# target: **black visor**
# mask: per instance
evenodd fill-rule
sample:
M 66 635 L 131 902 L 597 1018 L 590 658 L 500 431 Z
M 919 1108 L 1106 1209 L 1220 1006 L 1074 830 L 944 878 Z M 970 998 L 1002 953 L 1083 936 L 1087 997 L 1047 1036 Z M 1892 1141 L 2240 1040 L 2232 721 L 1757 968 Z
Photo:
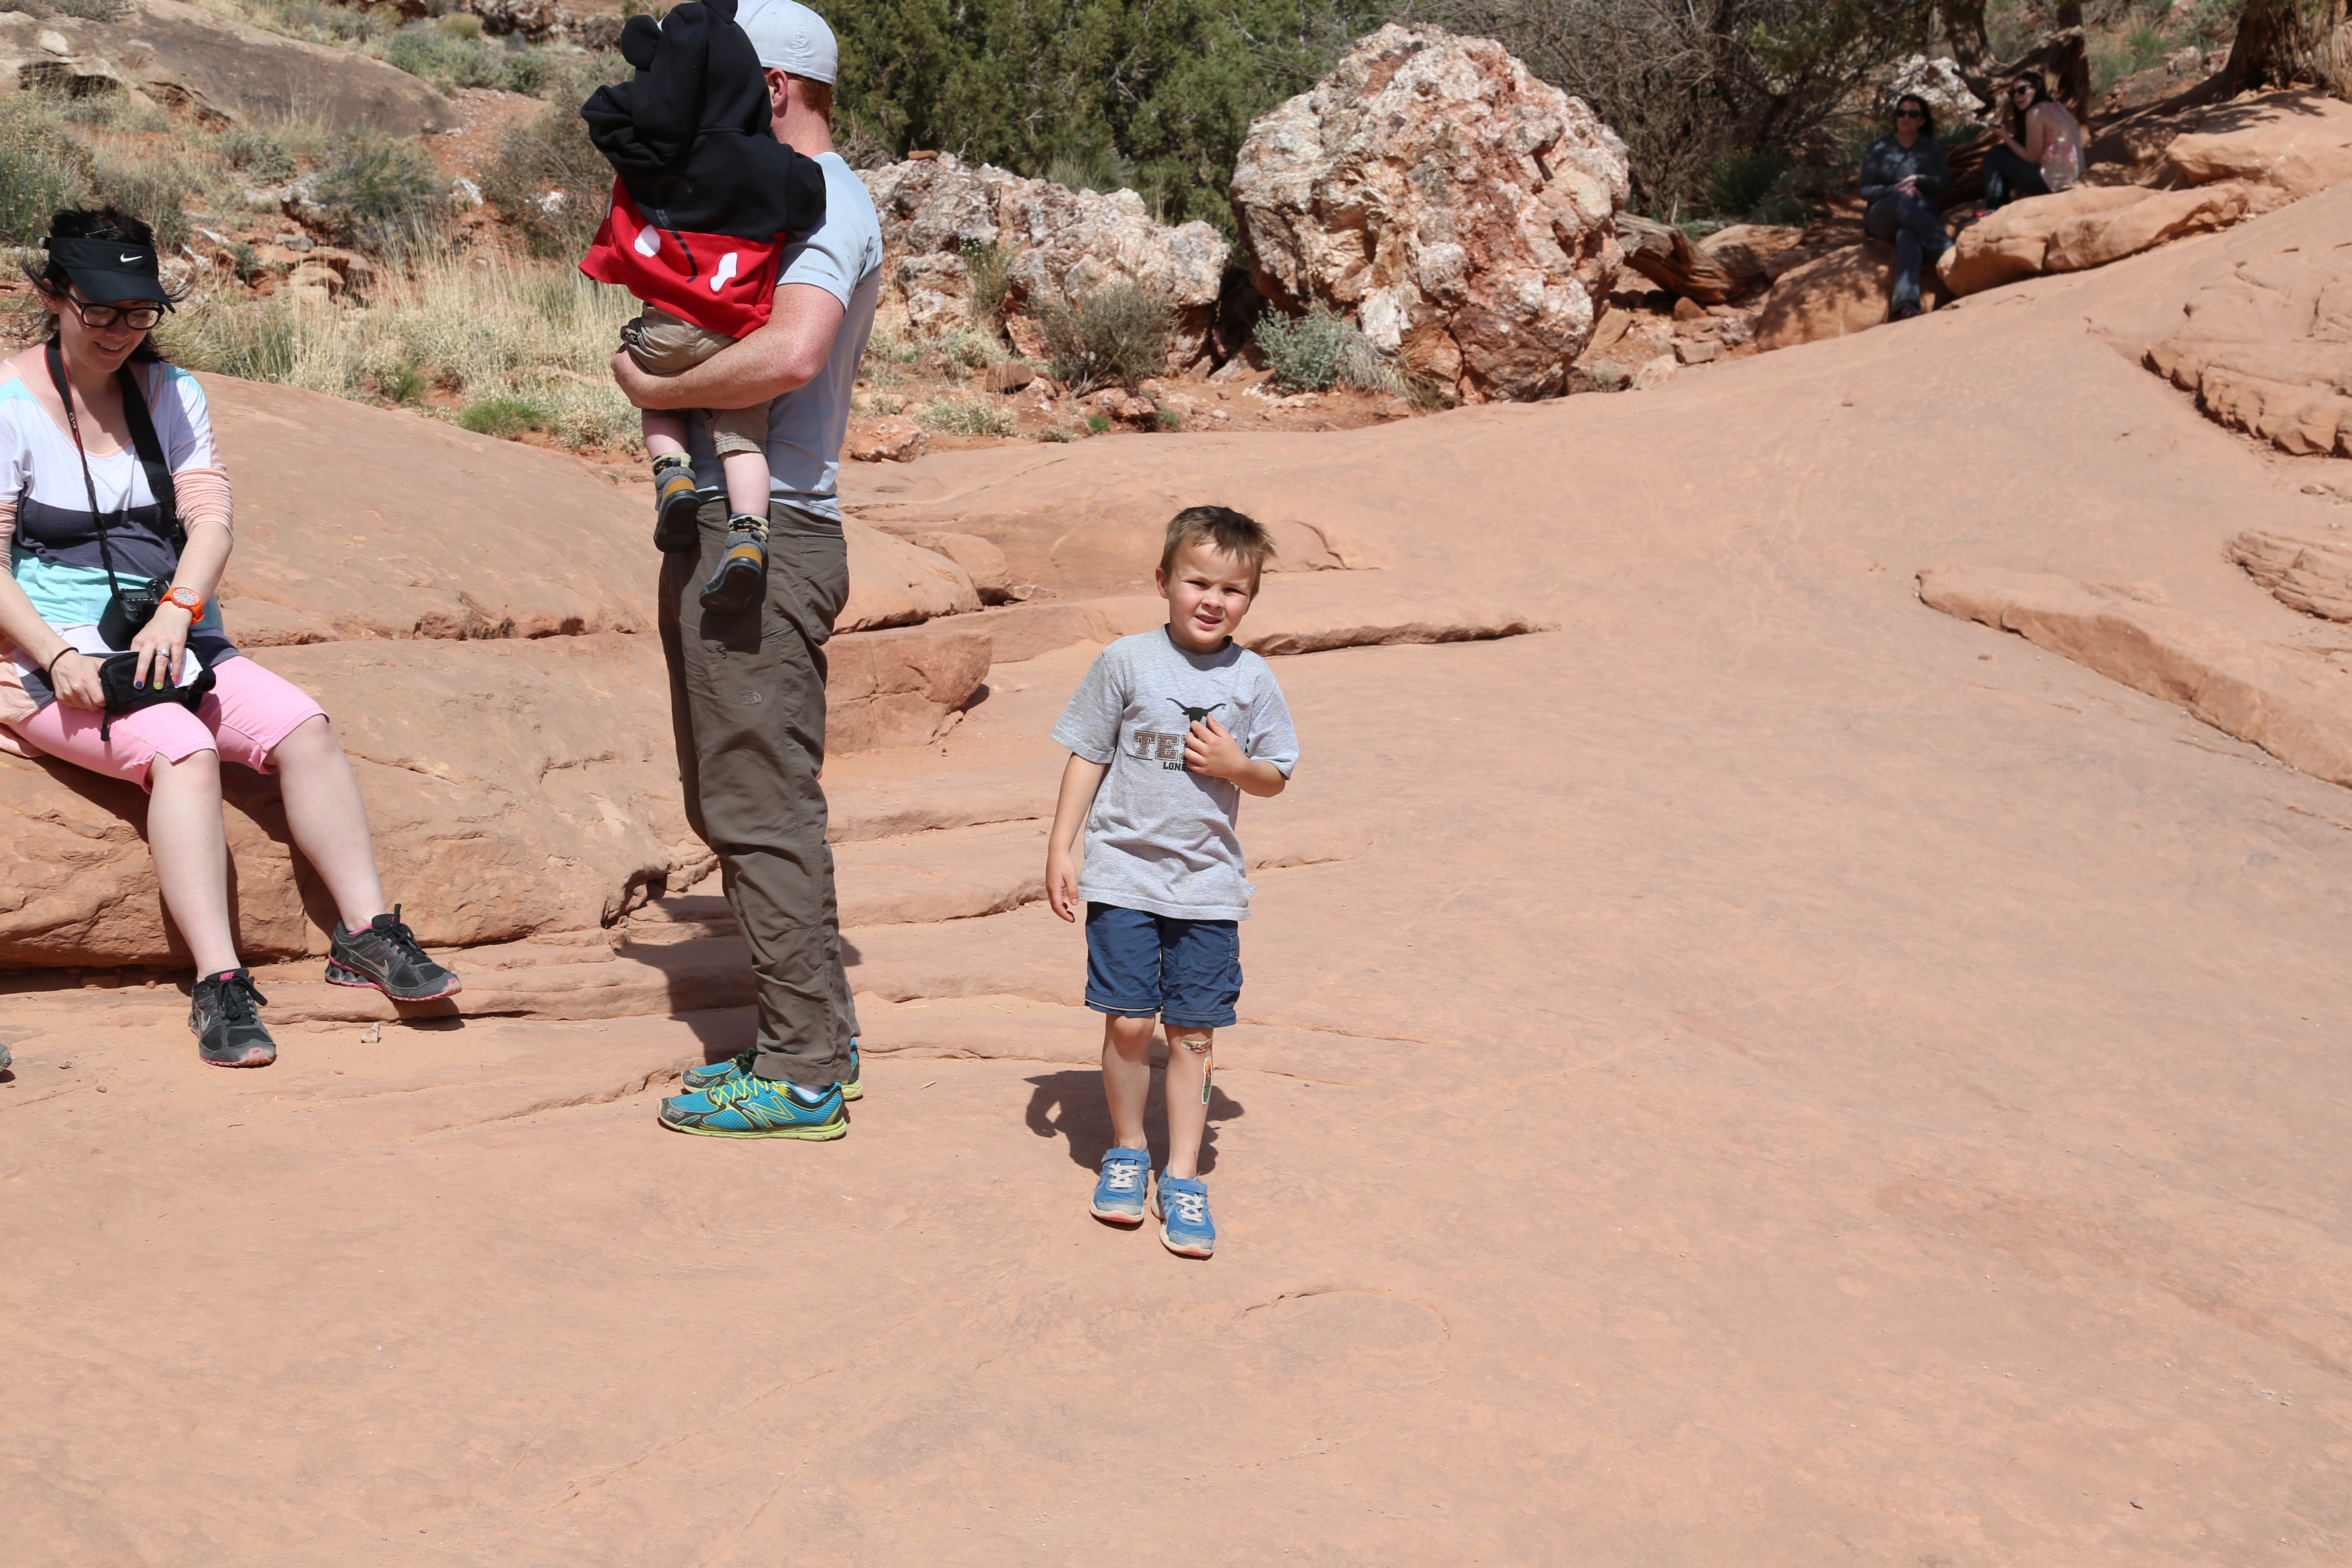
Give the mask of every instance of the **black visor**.
M 52 261 L 64 270 L 85 301 L 93 304 L 116 304 L 137 300 L 150 301 L 168 310 L 173 304 L 160 279 L 158 255 L 152 247 L 102 237 L 47 238 L 42 242 Z

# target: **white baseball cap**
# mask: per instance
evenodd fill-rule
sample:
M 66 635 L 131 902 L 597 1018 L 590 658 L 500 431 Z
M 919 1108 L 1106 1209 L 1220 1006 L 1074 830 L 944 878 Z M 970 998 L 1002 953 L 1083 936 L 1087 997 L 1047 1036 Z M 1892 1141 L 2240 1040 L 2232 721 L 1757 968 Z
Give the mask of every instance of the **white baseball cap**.
M 794 0 L 744 0 L 735 19 L 752 42 L 761 67 L 782 70 L 793 76 L 833 85 L 838 75 L 838 46 L 831 28 L 817 13 Z

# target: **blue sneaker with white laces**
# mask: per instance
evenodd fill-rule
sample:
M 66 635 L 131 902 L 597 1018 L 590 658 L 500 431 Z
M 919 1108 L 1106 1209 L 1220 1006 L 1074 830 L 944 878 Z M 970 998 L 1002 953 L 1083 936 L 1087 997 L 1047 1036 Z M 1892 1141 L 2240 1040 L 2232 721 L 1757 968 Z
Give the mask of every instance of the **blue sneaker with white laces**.
M 1150 1174 L 1150 1155 L 1147 1150 L 1114 1147 L 1103 1155 L 1090 1210 L 1096 1217 L 1119 1225 L 1140 1225 L 1145 1216 L 1145 1200 Z
M 682 1087 L 688 1092 L 701 1091 L 748 1075 L 759 1053 L 754 1046 L 719 1062 L 688 1069 L 680 1075 Z M 850 1042 L 850 1061 L 847 1078 L 839 1084 L 843 1100 L 853 1101 L 862 1099 L 862 1088 L 856 1039 Z
M 849 1128 L 839 1085 L 830 1086 L 814 1104 L 803 1099 L 786 1084 L 745 1075 L 699 1092 L 665 1099 L 658 1115 L 663 1126 L 696 1135 L 734 1138 L 782 1138 L 828 1142 L 844 1136 Z
M 1206 1185 L 1197 1179 L 1177 1178 L 1162 1173 L 1152 1195 L 1152 1214 L 1161 1219 L 1160 1239 L 1168 1250 L 1182 1257 L 1211 1258 L 1215 1247 L 1215 1231 L 1210 1216 Z

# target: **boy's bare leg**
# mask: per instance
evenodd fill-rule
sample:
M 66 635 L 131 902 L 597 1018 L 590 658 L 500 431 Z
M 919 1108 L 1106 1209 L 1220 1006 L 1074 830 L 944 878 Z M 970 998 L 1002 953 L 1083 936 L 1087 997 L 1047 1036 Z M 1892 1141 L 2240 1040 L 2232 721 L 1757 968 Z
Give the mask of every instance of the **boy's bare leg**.
M 1215 1031 L 1210 1029 L 1170 1024 L 1165 1026 L 1169 1047 L 1165 1089 L 1169 1137 L 1169 1154 L 1165 1174 L 1183 1179 L 1196 1178 L 1200 1147 L 1204 1134 L 1208 1108 L 1202 1099 Z
M 770 474 L 765 454 L 758 452 L 730 452 L 722 456 L 721 464 L 730 516 L 749 515 L 766 521 L 770 505 Z
M 645 411 L 641 417 L 641 430 L 649 458 L 668 455 L 685 455 L 687 451 L 687 423 L 683 416 L 665 412 Z
M 1151 1078 L 1149 1052 L 1155 1019 L 1106 1016 L 1102 1059 L 1105 1089 L 1113 1125 L 1114 1146 L 1147 1151 L 1145 1114 Z

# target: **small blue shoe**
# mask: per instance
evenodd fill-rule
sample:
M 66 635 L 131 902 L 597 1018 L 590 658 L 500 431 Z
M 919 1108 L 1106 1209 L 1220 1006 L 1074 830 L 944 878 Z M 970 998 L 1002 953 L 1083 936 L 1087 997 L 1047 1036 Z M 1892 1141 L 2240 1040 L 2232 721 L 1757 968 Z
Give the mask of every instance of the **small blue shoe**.
M 848 1125 L 839 1085 L 829 1088 L 822 1100 L 813 1104 L 801 1100 L 784 1084 L 745 1075 L 699 1092 L 665 1099 L 659 1115 L 662 1124 L 673 1130 L 699 1135 L 737 1138 L 785 1138 L 828 1142 L 845 1136 Z
M 1162 1173 L 1153 1194 L 1152 1213 L 1161 1220 L 1160 1239 L 1169 1251 L 1183 1257 L 1208 1258 L 1214 1252 L 1215 1232 L 1210 1215 L 1206 1185 L 1197 1179 L 1177 1178 Z
M 720 1062 L 687 1069 L 681 1076 L 681 1086 L 689 1093 L 709 1089 L 748 1075 L 758 1054 L 757 1047 L 753 1047 Z M 863 1099 L 856 1039 L 853 1038 L 850 1047 L 849 1076 L 839 1086 L 843 1100 L 852 1101 Z
M 1120 1225 L 1139 1225 L 1144 1219 L 1146 1191 L 1150 1176 L 1150 1155 L 1147 1150 L 1116 1147 L 1105 1152 L 1090 1209 L 1095 1217 Z

